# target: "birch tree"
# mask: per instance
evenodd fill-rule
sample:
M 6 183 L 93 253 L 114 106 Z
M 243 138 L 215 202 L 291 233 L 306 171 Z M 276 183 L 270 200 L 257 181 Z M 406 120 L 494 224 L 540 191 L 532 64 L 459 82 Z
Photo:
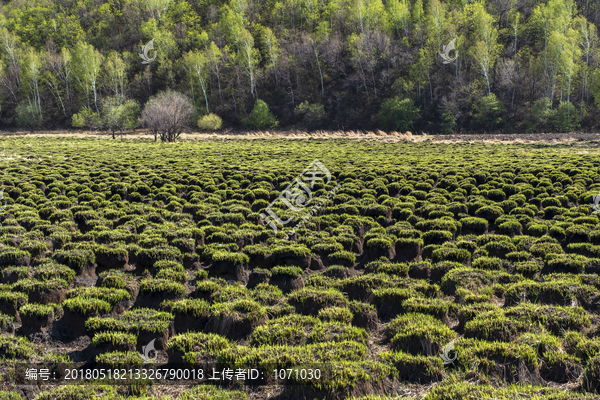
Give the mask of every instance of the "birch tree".
M 239 63 L 249 76 L 251 93 L 252 97 L 255 97 L 256 71 L 260 62 L 260 52 L 254 46 L 254 39 L 248 30 L 243 29 L 240 34 L 239 40 L 238 41 L 240 50 L 238 56 Z
M 581 69 L 582 85 L 582 98 L 589 99 L 589 78 L 590 62 L 594 52 L 596 50 L 598 39 L 596 25 L 589 23 L 583 16 L 579 16 L 574 19 L 573 24 L 579 32 L 579 45 L 583 53 L 583 57 L 585 61 Z
M 104 57 L 90 44 L 86 44 L 81 41 L 75 46 L 74 75 L 80 86 L 86 94 L 88 107 L 90 107 L 90 95 L 93 94 L 94 105 L 99 116 L 98 99 L 98 79 L 101 69 L 101 64 Z
M 39 90 L 41 74 L 40 70 L 41 68 L 41 63 L 40 56 L 34 49 L 29 48 L 22 61 L 23 81 L 28 89 L 28 97 L 29 105 L 33 114 L 35 114 L 40 120 L 42 115 L 40 88 Z
M 206 111 L 208 115 L 210 113 L 209 109 L 209 105 L 207 95 L 209 73 L 209 69 L 208 65 L 209 63 L 204 51 L 197 51 L 193 52 L 191 51 L 184 55 L 184 63 L 194 74 L 195 78 L 197 78 L 200 84 L 201 89 L 203 93 L 206 105 Z
M 125 97 L 124 89 L 125 85 L 126 65 L 122 58 L 115 52 L 111 52 L 104 64 L 105 68 L 106 86 L 110 92 L 114 94 L 119 103 L 122 104 Z
M 277 39 L 270 28 L 264 28 L 262 32 L 262 39 L 264 46 L 264 52 L 268 60 L 268 64 L 266 66 L 266 70 L 272 69 L 274 74 L 276 85 L 278 85 L 278 80 L 276 64 L 281 52 L 278 43 Z
M 221 80 L 220 71 L 222 63 L 223 63 L 222 58 L 222 53 L 218 46 L 213 42 L 211 42 L 207 49 L 206 54 L 209 69 L 215 75 L 217 79 L 218 89 L 220 99 L 222 99 L 221 88 Z
M 411 17 L 408 0 L 389 0 L 386 5 L 386 10 L 389 16 L 390 22 L 399 38 L 401 36 L 400 31 L 403 30 L 405 38 L 409 33 L 409 26 Z
M 500 51 L 500 47 L 497 42 L 498 36 L 498 29 L 496 28 L 494 19 L 485 9 L 482 3 L 476 3 L 468 7 L 471 14 L 472 27 L 474 31 L 475 41 L 472 51 L 475 63 L 485 79 L 488 90 L 488 96 L 491 92 L 490 77 L 490 72 L 494 65 Z

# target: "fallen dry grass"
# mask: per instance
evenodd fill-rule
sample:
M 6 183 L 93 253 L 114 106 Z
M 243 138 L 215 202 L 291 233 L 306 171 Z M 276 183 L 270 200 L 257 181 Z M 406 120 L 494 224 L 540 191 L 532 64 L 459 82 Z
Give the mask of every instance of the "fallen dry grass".
M 372 131 L 350 130 L 325 131 L 319 130 L 312 132 L 298 130 L 260 131 L 234 131 L 230 130 L 219 132 L 187 132 L 182 134 L 179 140 L 232 140 L 273 139 L 304 139 L 311 138 L 348 139 L 360 141 L 376 141 L 387 143 L 432 141 L 439 143 L 479 142 L 491 144 L 561 144 L 579 141 L 600 141 L 600 133 L 592 134 L 573 133 L 569 134 L 486 134 L 464 135 L 428 135 L 424 133 L 414 135 L 410 132 L 387 132 L 380 130 Z M 112 134 L 101 131 L 69 130 L 33 131 L 5 131 L 0 135 L 6 137 L 25 137 L 35 138 L 42 137 L 87 138 L 112 139 Z M 116 140 L 124 140 L 137 139 L 154 140 L 154 135 L 145 129 L 129 130 L 123 134 L 115 134 Z

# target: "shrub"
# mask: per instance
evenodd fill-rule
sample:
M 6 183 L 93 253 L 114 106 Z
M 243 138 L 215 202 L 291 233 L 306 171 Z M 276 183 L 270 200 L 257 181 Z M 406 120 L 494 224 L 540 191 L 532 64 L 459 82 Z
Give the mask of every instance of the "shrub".
M 72 127 L 79 128 L 86 127 L 90 129 L 98 129 L 102 126 L 102 122 L 99 114 L 88 107 L 84 107 L 79 113 L 73 114 L 72 119 Z
M 141 121 L 143 126 L 148 128 L 155 134 L 155 141 L 160 134 L 161 141 L 165 141 L 172 142 L 178 139 L 181 133 L 189 124 L 194 111 L 194 107 L 191 101 L 185 95 L 171 90 L 167 90 L 159 93 L 148 100 L 144 107 L 141 116 Z
M 213 131 L 220 130 L 222 126 L 222 119 L 217 115 L 213 113 L 208 113 L 210 114 L 202 116 L 198 121 L 197 124 L 200 129 L 206 131 Z

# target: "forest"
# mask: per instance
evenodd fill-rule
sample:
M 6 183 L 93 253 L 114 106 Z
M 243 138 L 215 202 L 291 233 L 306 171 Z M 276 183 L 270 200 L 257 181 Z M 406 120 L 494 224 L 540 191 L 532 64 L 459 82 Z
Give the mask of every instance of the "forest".
M 380 129 L 440 134 L 486 132 L 592 132 L 600 123 L 600 72 L 598 52 L 599 2 L 587 0 L 194 0 L 19 0 L 0 3 L 0 129 L 124 129 L 145 126 L 139 117 L 148 101 L 162 92 L 175 91 L 187 97 L 194 106 L 193 126 L 202 129 L 261 127 L 316 129 Z M 252 111 L 260 108 L 269 118 L 258 125 Z

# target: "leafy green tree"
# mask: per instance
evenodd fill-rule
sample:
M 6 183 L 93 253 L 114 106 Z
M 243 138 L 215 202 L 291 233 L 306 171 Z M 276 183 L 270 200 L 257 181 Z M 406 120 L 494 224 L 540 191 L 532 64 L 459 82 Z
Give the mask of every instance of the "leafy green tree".
M 42 112 L 40 106 L 34 101 L 27 99 L 22 101 L 17 105 L 16 112 L 16 120 L 17 126 L 22 127 L 26 127 L 32 130 L 41 127 L 43 121 L 42 116 Z
M 572 132 L 576 131 L 579 127 L 581 118 L 574 105 L 570 101 L 561 102 L 553 117 L 553 121 L 556 128 L 559 132 Z
M 204 96 L 206 107 L 206 114 L 210 113 L 207 93 L 209 80 L 209 61 L 204 51 L 197 51 L 193 52 L 191 51 L 184 55 L 184 64 L 188 70 L 191 76 L 191 80 L 198 79 L 202 91 Z
M 495 94 L 491 93 L 486 96 L 482 97 L 479 101 L 474 104 L 473 108 L 475 112 L 473 116 L 477 123 L 483 128 L 487 130 L 494 130 L 500 127 L 505 121 L 506 110 L 502 102 L 497 99 Z
M 23 83 L 29 90 L 28 96 L 29 100 L 29 104 L 25 108 L 30 112 L 36 114 L 35 120 L 42 120 L 41 93 L 40 95 L 41 65 L 40 55 L 32 49 L 28 48 L 26 53 L 22 59 L 22 65 L 21 70 L 23 71 L 22 78 Z M 24 110 L 22 106 L 20 110 Z
M 267 104 L 263 100 L 257 99 L 249 118 L 247 118 L 242 121 L 245 125 L 249 125 L 255 127 L 253 128 L 261 129 L 269 127 L 274 127 L 278 125 L 278 121 L 269 109 Z
M 109 55 L 104 63 L 105 73 L 105 85 L 109 92 L 115 96 L 120 104 L 124 101 L 125 95 L 124 91 L 126 82 L 126 64 L 118 53 L 113 51 Z
M 262 38 L 264 57 L 268 62 L 266 66 L 266 70 L 273 70 L 274 75 L 275 79 L 276 85 L 278 84 L 277 67 L 277 62 L 280 56 L 281 52 L 278 42 L 277 38 L 270 28 L 262 28 Z
M 74 76 L 77 81 L 86 94 L 87 102 L 87 107 L 90 107 L 90 94 L 93 94 L 94 105 L 97 113 L 99 116 L 98 99 L 98 81 L 101 70 L 101 65 L 104 57 L 90 44 L 86 44 L 82 42 L 78 42 L 73 53 L 74 57 L 73 65 L 74 63 Z
M 325 117 L 326 113 L 322 104 L 309 104 L 308 101 L 305 101 L 296 107 L 295 112 L 303 116 L 303 120 L 305 124 L 309 127 L 313 128 L 319 126 Z
M 408 36 L 411 16 L 410 11 L 410 2 L 407 0 L 388 0 L 386 4 L 386 10 L 389 16 L 389 20 L 392 28 L 396 33 L 398 37 L 401 37 L 401 31 L 403 32 L 404 36 Z
M 102 121 L 100 115 L 89 107 L 84 107 L 79 113 L 73 114 L 72 119 L 72 127 L 79 128 L 86 127 L 90 129 L 98 129 L 102 127 Z
M 415 105 L 413 99 L 402 99 L 399 97 L 383 100 L 379 117 L 379 124 L 385 129 L 399 131 L 410 131 L 413 127 L 414 122 L 419 114 L 419 110 Z
M 554 110 L 552 110 L 552 102 L 550 98 L 546 97 L 536 101 L 533 105 L 531 111 L 532 116 L 532 120 L 529 122 L 530 126 L 528 130 L 532 132 L 539 132 L 544 130 L 548 128 L 549 121 L 553 118 Z
M 501 47 L 498 43 L 498 31 L 494 19 L 485 9 L 483 3 L 476 3 L 467 6 L 471 17 L 472 24 L 475 30 L 475 42 L 471 50 L 475 63 L 485 79 L 488 90 L 488 95 L 491 95 L 490 73 L 500 52 Z
M 381 0 L 357 0 L 351 9 L 352 15 L 359 27 L 361 34 L 370 31 L 377 26 L 385 23 L 385 9 Z
M 113 96 L 102 99 L 101 106 L 102 111 L 101 116 L 102 125 L 111 132 L 113 139 L 115 139 L 115 132 L 118 128 L 121 132 L 125 129 L 134 129 L 139 126 L 138 120 L 140 113 L 140 107 L 138 102 L 132 99 L 124 101 L 118 96 Z
M 456 125 L 456 118 L 452 110 L 451 109 L 448 109 L 444 110 L 441 116 L 441 129 L 440 129 L 443 134 L 451 134 L 454 132 Z
M 223 62 L 222 60 L 223 54 L 220 48 L 212 41 L 206 50 L 206 54 L 209 70 L 214 74 L 217 79 L 217 81 L 219 96 L 222 100 L 221 79 L 221 70 Z
M 255 98 L 256 75 L 259 63 L 261 59 L 259 50 L 254 47 L 254 39 L 248 30 L 243 29 L 238 39 L 239 49 L 238 60 L 240 65 L 247 73 L 250 79 L 251 96 Z

